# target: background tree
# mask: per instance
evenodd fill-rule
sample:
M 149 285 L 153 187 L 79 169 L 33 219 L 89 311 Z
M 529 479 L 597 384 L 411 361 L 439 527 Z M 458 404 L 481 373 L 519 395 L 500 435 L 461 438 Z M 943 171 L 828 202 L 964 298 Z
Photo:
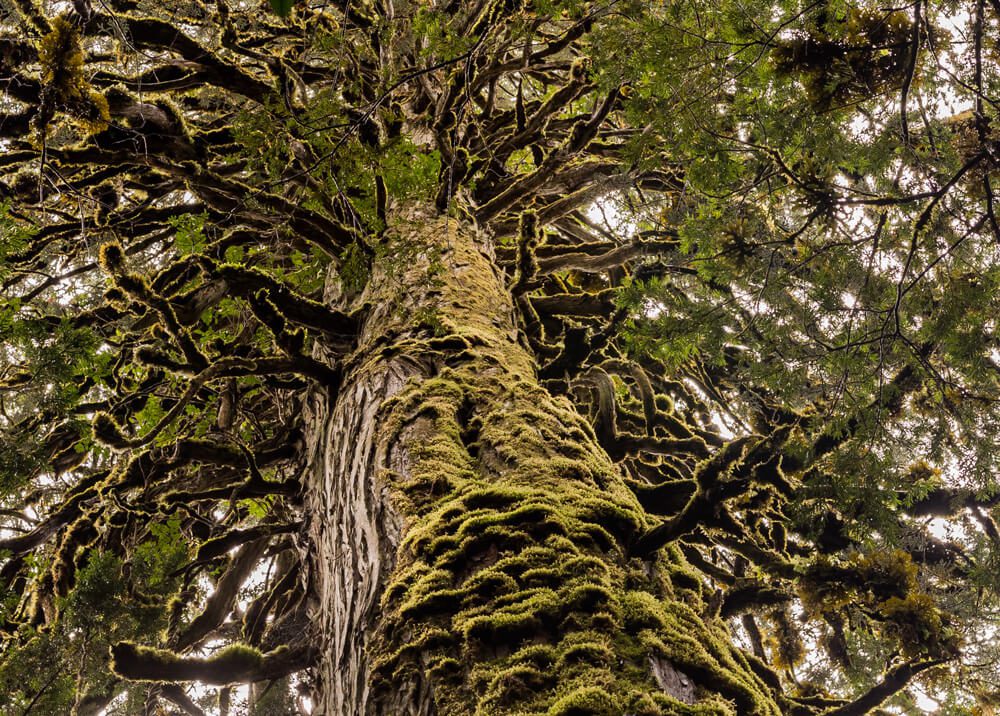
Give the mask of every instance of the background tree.
M 987 713 L 998 704 L 996 483 L 998 240 L 993 188 L 999 7 L 985 0 L 883 7 L 837 0 L 716 2 L 540 1 L 256 3 L 16 0 L 4 10 L 0 43 L 1 346 L 0 565 L 0 709 L 5 713 L 493 714 L 838 714 L 926 712 L 932 695 L 944 713 Z

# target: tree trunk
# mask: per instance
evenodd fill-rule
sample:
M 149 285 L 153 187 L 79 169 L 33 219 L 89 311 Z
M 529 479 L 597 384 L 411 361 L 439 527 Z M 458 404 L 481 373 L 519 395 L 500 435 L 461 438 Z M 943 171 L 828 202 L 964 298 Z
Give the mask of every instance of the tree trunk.
M 510 294 L 491 259 L 489 239 L 470 225 L 416 208 L 395 218 L 376 254 L 374 268 L 362 294 L 348 299 L 331 289 L 329 300 L 369 308 L 357 350 L 340 363 L 344 379 L 333 395 L 315 394 L 306 422 L 310 427 L 307 505 L 314 548 L 310 572 L 313 621 L 322 645 L 313 713 L 326 716 L 538 713 L 555 715 L 705 713 L 780 714 L 784 704 L 744 655 L 733 647 L 723 622 L 707 617 L 702 581 L 672 549 L 650 562 L 628 558 L 627 545 L 647 524 L 643 513 L 585 419 L 564 399 L 551 396 L 538 383 L 533 355 L 521 344 Z

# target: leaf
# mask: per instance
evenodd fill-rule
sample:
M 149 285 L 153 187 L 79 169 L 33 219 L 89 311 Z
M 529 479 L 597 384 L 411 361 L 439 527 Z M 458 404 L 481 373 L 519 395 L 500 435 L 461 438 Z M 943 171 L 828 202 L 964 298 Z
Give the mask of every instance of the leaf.
M 290 15 L 292 8 L 294 4 L 294 0 L 270 0 L 271 9 L 280 17 L 286 17 Z
M 225 252 L 225 260 L 230 263 L 241 263 L 244 259 L 244 251 L 242 246 L 229 246 Z
M 205 224 L 207 217 L 205 213 L 174 216 L 167 220 L 168 225 L 175 229 L 175 248 L 180 255 L 194 254 L 203 251 L 207 244 L 207 239 L 204 232 Z

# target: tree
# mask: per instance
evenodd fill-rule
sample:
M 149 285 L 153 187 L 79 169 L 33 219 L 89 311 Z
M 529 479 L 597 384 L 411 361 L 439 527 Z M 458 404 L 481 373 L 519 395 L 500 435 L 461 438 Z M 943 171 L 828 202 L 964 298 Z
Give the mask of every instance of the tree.
M 0 406 L 1 712 L 30 714 L 755 714 L 921 713 L 932 696 L 946 713 L 989 713 L 1000 702 L 996 559 L 999 231 L 994 206 L 997 3 L 976 0 L 886 8 L 865 2 L 555 0 L 182 2 L 13 0 L 0 24 L 0 158 L 3 387 Z

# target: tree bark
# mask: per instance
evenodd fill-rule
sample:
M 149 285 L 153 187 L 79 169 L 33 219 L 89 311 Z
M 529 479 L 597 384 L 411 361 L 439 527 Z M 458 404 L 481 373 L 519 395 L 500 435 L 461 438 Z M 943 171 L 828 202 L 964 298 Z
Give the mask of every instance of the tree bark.
M 709 615 L 701 581 L 672 547 L 647 562 L 627 557 L 627 546 L 647 525 L 643 512 L 586 421 L 565 399 L 553 397 L 538 384 L 535 361 L 520 339 L 510 293 L 491 258 L 491 240 L 473 226 L 418 207 L 393 218 L 363 293 L 350 298 L 331 285 L 329 301 L 368 310 L 357 349 L 340 364 L 344 380 L 334 396 L 317 391 L 309 408 L 307 507 L 313 547 L 309 588 L 314 626 L 322 645 L 313 712 L 327 716 L 538 713 L 555 715 L 704 713 L 779 714 L 787 704 L 732 642 L 722 621 Z

